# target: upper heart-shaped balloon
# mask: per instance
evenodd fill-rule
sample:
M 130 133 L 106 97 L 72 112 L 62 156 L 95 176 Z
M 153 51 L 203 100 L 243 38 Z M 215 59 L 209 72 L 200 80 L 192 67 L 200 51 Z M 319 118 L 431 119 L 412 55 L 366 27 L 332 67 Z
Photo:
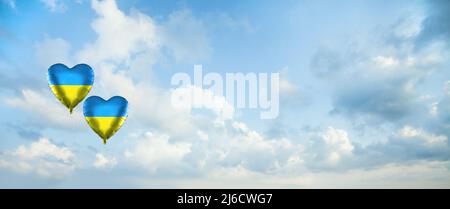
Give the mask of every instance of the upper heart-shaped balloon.
M 66 65 L 58 63 L 51 66 L 48 70 L 48 82 L 51 89 L 57 98 L 64 105 L 69 109 L 70 113 L 72 113 L 73 108 L 77 106 L 87 95 L 91 89 L 94 81 L 94 75 L 93 71 L 91 67 L 85 64 L 79 64 L 69 69 Z
M 96 96 L 89 96 L 85 101 L 83 106 L 83 110 L 85 118 L 91 128 L 102 138 L 104 143 L 118 131 L 123 124 L 127 116 L 128 101 L 124 98 L 119 96 L 115 96 L 109 99 L 110 100 L 105 100 L 100 97 Z

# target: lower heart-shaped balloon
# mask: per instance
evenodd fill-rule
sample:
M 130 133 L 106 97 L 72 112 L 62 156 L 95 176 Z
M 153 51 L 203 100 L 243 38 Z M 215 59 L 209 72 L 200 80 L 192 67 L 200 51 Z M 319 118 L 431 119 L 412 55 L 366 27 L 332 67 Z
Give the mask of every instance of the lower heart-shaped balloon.
M 127 117 L 127 113 L 128 103 L 126 99 L 122 97 L 118 96 L 113 97 L 108 100 L 105 100 L 100 97 L 96 96 L 90 96 L 85 100 L 83 108 L 84 115 L 87 122 L 94 132 L 98 134 L 103 140 L 103 143 L 106 144 L 106 141 L 116 133 L 121 127 L 125 121 Z

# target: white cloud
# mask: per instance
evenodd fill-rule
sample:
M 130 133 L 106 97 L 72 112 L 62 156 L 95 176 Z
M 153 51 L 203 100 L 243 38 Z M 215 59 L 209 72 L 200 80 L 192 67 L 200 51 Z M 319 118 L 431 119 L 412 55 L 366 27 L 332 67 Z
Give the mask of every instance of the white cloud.
M 126 150 L 124 154 L 127 159 L 131 163 L 139 166 L 147 170 L 152 173 L 157 171 L 161 167 L 167 167 L 179 165 L 185 156 L 191 152 L 191 148 L 192 144 L 185 142 L 169 142 L 169 135 L 159 134 L 155 134 L 148 132 L 137 141 L 133 148 Z
M 108 158 L 104 155 L 100 153 L 98 153 L 95 155 L 95 159 L 93 164 L 95 168 L 109 168 L 113 167 L 117 165 L 117 161 L 115 157 L 112 157 Z
M 397 134 L 398 137 L 403 138 L 414 138 L 423 141 L 426 145 L 433 146 L 446 146 L 447 142 L 447 137 L 443 135 L 436 135 L 428 133 L 423 130 L 419 129 L 416 129 L 410 126 L 404 126 Z
M 437 116 L 438 114 L 438 107 L 439 103 L 438 102 L 435 102 L 431 103 L 431 106 L 429 112 L 432 116 Z
M 104 1 L 92 0 L 92 7 L 99 16 L 91 25 L 98 36 L 96 41 L 87 45 L 77 54 L 78 60 L 95 64 L 107 61 L 118 64 L 124 62 L 129 65 L 135 54 L 144 52 L 148 54 L 147 59 L 153 59 L 152 64 L 155 62 L 155 57 L 159 57 L 160 49 L 163 47 L 167 48 L 177 61 L 196 61 L 208 57 L 212 51 L 207 36 L 207 31 L 202 21 L 192 16 L 189 10 L 184 10 L 176 11 L 170 14 L 167 21 L 157 24 L 152 17 L 146 15 L 136 10 L 132 11 L 130 16 L 121 11 L 114 0 L 106 0 Z
M 195 124 L 189 112 L 177 109 L 172 107 L 170 97 L 170 90 L 166 91 L 156 86 L 151 85 L 151 82 L 134 82 L 133 79 L 128 76 L 126 72 L 122 71 L 115 73 L 113 72 L 116 66 L 107 64 L 103 64 L 98 66 L 96 70 L 96 89 L 93 90 L 107 98 L 116 95 L 120 95 L 128 99 L 130 105 L 129 112 L 129 117 L 133 118 L 136 123 L 155 127 L 165 132 L 182 134 L 190 132 L 195 129 Z
M 95 86 L 91 94 L 103 95 L 105 99 L 115 95 L 125 96 L 130 104 L 130 117 L 135 118 L 138 125 L 150 125 L 170 133 L 177 133 L 181 134 L 191 132 L 195 127 L 192 116 L 187 112 L 174 109 L 170 104 L 170 91 L 162 89 L 151 82 L 148 76 L 159 55 L 161 42 L 156 24 L 151 17 L 134 10 L 130 16 L 121 11 L 114 0 L 97 1 L 93 0 L 91 6 L 98 15 L 91 25 L 98 37 L 94 42 L 84 45 L 81 50 L 74 52 L 75 58 L 70 60 L 70 45 L 63 39 L 46 39 L 36 45 L 36 56 L 41 64 L 46 67 L 57 62 L 71 63 L 71 60 L 82 63 L 88 63 L 95 69 Z M 31 90 L 23 90 L 22 96 L 8 100 L 8 104 L 39 113 L 53 125 L 61 124 L 65 127 L 79 127 L 82 117 L 78 117 L 79 113 L 74 113 L 78 120 L 67 120 L 63 111 L 62 105 L 50 103 L 55 98 L 43 97 L 41 93 Z M 52 114 L 45 113 L 49 108 Z M 30 96 L 36 101 L 31 101 Z M 49 103 L 48 107 L 43 103 Z
M 171 91 L 161 88 L 149 81 L 153 78 L 145 77 L 151 74 L 152 67 L 160 55 L 161 47 L 167 47 L 176 58 L 182 60 L 190 59 L 193 51 L 200 56 L 191 57 L 195 59 L 208 55 L 209 46 L 206 40 L 206 31 L 202 22 L 193 17 L 188 10 L 178 11 L 169 16 L 168 20 L 159 25 L 155 23 L 151 17 L 134 10 L 129 15 L 120 10 L 114 0 L 97 1 L 93 0 L 90 4 L 98 16 L 91 24 L 92 29 L 97 33 L 97 39 L 93 42 L 84 45 L 81 49 L 71 54 L 71 45 L 62 38 L 46 38 L 35 46 L 35 53 L 39 64 L 45 68 L 59 61 L 71 66 L 72 62 L 81 63 L 88 63 L 94 68 L 96 76 L 96 84 L 91 94 L 102 95 L 105 99 L 115 95 L 125 96 L 130 104 L 129 115 L 137 126 L 151 126 L 164 132 L 168 132 L 173 136 L 194 133 L 197 128 L 196 117 L 185 111 L 175 109 L 170 105 Z M 5 99 L 6 104 L 33 113 L 31 117 L 41 124 L 45 124 L 51 127 L 75 129 L 81 127 L 84 123 L 80 107 L 76 108 L 74 114 L 69 117 L 64 108 L 52 95 L 29 89 L 22 89 L 19 96 Z M 229 105 L 222 108 L 213 108 L 213 112 L 225 118 L 230 118 L 234 111 Z M 46 5 L 51 9 L 57 9 L 61 5 L 59 1 L 45 1 Z M 177 36 L 184 37 L 187 33 L 193 36 L 186 40 L 182 40 Z
M 252 130 L 244 123 L 230 120 L 225 122 L 220 127 L 210 123 L 203 126 L 204 130 L 197 130 L 196 135 L 186 135 L 175 138 L 165 134 L 158 134 L 146 133 L 137 140 L 132 142 L 132 147 L 125 152 L 125 157 L 130 164 L 139 166 L 148 170 L 153 174 L 161 175 L 166 172 L 173 173 L 182 172 L 193 172 L 199 175 L 209 174 L 210 170 L 222 166 L 241 166 L 252 171 L 271 172 L 278 172 L 282 170 L 299 170 L 295 167 L 303 164 L 300 153 L 302 149 L 300 144 L 295 144 L 290 140 L 285 138 L 277 139 L 268 139 L 254 130 Z M 171 169 L 167 170 L 169 165 Z
M 35 173 L 43 177 L 56 178 L 61 178 L 71 173 L 75 168 L 74 159 L 75 157 L 73 152 L 69 148 L 56 145 L 46 138 L 40 138 L 38 141 L 32 142 L 29 146 L 21 145 L 15 150 L 11 151 L 6 151 L 0 155 L 0 168 L 6 169 L 21 173 Z
M 210 140 L 209 139 L 209 138 L 208 134 L 200 130 L 199 131 L 198 129 L 197 134 L 201 140 L 206 141 Z
M 61 160 L 65 162 L 69 162 L 73 157 L 73 154 L 68 148 L 64 147 L 59 147 L 52 143 L 47 139 L 46 138 L 42 138 L 36 142 L 31 144 L 28 148 L 22 145 L 18 147 L 14 154 L 15 155 L 21 158 L 28 160 L 37 158 L 50 156 L 58 160 Z
M 444 91 L 447 96 L 450 96 L 450 80 L 448 81 L 446 81 L 444 85 Z
M 367 169 L 352 169 L 347 171 L 341 172 L 328 171 L 324 172 L 320 171 L 307 171 L 296 175 L 284 173 L 273 173 L 269 174 L 250 170 L 242 166 L 226 167 L 217 167 L 213 169 L 205 175 L 198 178 L 189 178 L 161 180 L 162 184 L 169 185 L 173 185 L 179 188 L 384 188 L 450 188 L 450 180 L 449 161 L 419 161 L 414 163 L 402 164 L 391 163 L 378 167 Z M 139 183 L 150 186 L 155 184 L 155 180 L 150 180 L 144 179 Z
M 289 139 L 285 138 L 273 139 L 268 138 L 254 130 L 250 129 L 245 123 L 234 121 L 230 121 L 231 128 L 227 125 L 222 128 L 224 129 L 217 129 L 211 133 L 210 139 L 211 137 L 215 140 L 210 140 L 212 144 L 209 147 L 215 155 L 210 156 L 210 158 L 216 157 L 216 159 L 209 159 L 213 167 L 218 165 L 229 166 L 237 166 L 239 165 L 251 170 L 269 172 L 274 172 L 292 165 L 293 159 L 296 157 L 300 158 L 299 153 L 303 149 L 301 144 L 294 143 Z
M 280 75 L 279 88 L 280 94 L 285 94 L 291 96 L 296 93 L 298 93 L 298 86 L 292 83 L 287 79 L 289 78 L 288 71 L 288 67 L 284 67 L 279 71 Z
M 245 189 L 252 188 L 301 188 L 306 186 L 309 184 L 310 178 L 301 176 L 278 174 L 269 174 L 250 170 L 240 165 L 236 166 L 226 167 L 217 166 L 200 179 L 185 179 L 182 181 L 177 181 L 177 186 L 181 188 L 247 188 Z
M 350 141 L 350 140 L 346 131 L 341 129 L 336 129 L 332 127 L 328 127 L 327 131 L 322 135 L 323 140 L 325 141 L 326 145 L 333 146 L 335 146 L 339 152 L 347 154 L 352 152 L 353 148 L 353 146 Z
M 99 17 L 92 22 L 91 26 L 98 36 L 96 42 L 86 45 L 77 55 L 79 60 L 95 65 L 107 61 L 118 63 L 129 61 L 132 55 L 139 52 L 157 50 L 158 48 L 158 43 L 156 37 L 156 27 L 151 17 L 150 17 L 138 12 L 134 13 L 133 16 L 128 16 L 118 9 L 116 2 L 112 0 L 99 1 L 93 0 L 92 3 L 92 7 L 99 16 Z
M 359 151 L 354 153 L 354 158 L 348 162 L 349 167 L 358 168 L 362 166 L 367 167 L 373 167 L 385 165 L 391 163 L 402 164 L 421 161 L 422 160 L 444 160 L 448 159 L 449 154 L 448 140 L 447 136 L 428 132 L 420 128 L 416 128 L 408 125 L 406 125 L 394 133 L 385 141 L 370 144 L 364 147 L 357 147 Z
M 419 12 L 413 9 L 407 16 L 403 17 L 398 21 L 385 27 L 381 26 L 373 29 L 366 35 L 359 38 L 357 36 L 351 37 L 349 42 L 329 53 L 318 52 L 311 60 L 312 66 L 319 76 L 327 79 L 333 92 L 332 97 L 334 108 L 332 112 L 363 125 L 382 126 L 388 124 L 392 125 L 399 121 L 407 120 L 419 116 L 418 111 L 425 109 L 425 103 L 419 97 L 425 93 L 423 86 L 427 86 L 429 82 L 440 74 L 445 71 L 441 68 L 446 61 L 443 57 L 448 56 L 448 51 L 444 45 L 438 43 L 430 44 L 425 47 L 418 47 L 417 39 L 422 29 L 424 16 Z M 327 76 L 322 76 L 324 72 Z M 350 83 L 348 78 L 352 78 Z
M 419 161 L 412 163 L 404 164 L 390 163 L 377 167 L 369 169 L 353 169 L 343 172 L 321 172 L 305 174 L 304 173 L 303 178 L 308 178 L 310 182 L 304 187 L 313 188 L 450 188 L 450 183 L 449 161 Z
M 54 39 L 46 37 L 43 41 L 37 43 L 35 47 L 36 58 L 38 62 L 45 70 L 52 65 L 56 63 L 63 63 L 70 66 L 72 63 L 69 58 L 70 54 L 71 45 L 66 40 L 59 38 L 54 38 Z
M 313 137 L 313 144 L 309 149 L 307 154 L 314 158 L 310 159 L 310 163 L 315 163 L 318 165 L 313 165 L 313 167 L 319 166 L 321 161 L 324 164 L 334 166 L 341 162 L 344 157 L 351 156 L 354 149 L 354 147 L 346 131 L 341 129 L 337 129 L 333 127 L 328 127 L 326 131 L 319 136 L 321 137 L 317 138 Z
M 393 25 L 392 30 L 393 35 L 397 38 L 404 39 L 411 38 L 416 36 L 421 32 L 422 28 L 422 21 L 424 20 L 424 16 L 422 15 L 420 11 L 416 10 L 417 11 L 411 11 L 411 14 L 416 14 L 401 18 Z
M 175 109 L 170 104 L 171 90 L 162 89 L 152 82 L 151 71 L 153 66 L 161 55 L 161 47 L 165 46 L 167 40 L 162 40 L 162 36 L 170 35 L 167 30 L 163 35 L 159 27 L 164 28 L 166 23 L 159 25 L 150 17 L 134 9 L 130 15 L 126 14 L 118 8 L 116 2 L 112 0 L 101 1 L 93 0 L 91 6 L 99 16 L 90 25 L 97 34 L 97 39 L 93 42 L 86 45 L 79 51 L 75 53 L 78 61 L 92 64 L 96 74 L 96 84 L 93 93 L 110 97 L 116 95 L 121 95 L 129 100 L 130 108 L 129 116 L 139 125 L 149 125 L 172 134 L 192 133 L 196 126 L 193 118 L 189 112 Z M 196 20 L 190 18 L 185 20 L 189 23 Z M 177 35 L 184 36 L 184 34 L 171 35 L 174 39 Z M 181 46 L 180 50 L 190 50 Z M 200 42 L 201 37 L 196 37 Z M 172 53 L 178 53 L 176 49 Z
M 51 95 L 50 91 L 46 94 L 36 91 L 28 89 L 23 89 L 21 97 L 8 98 L 3 101 L 9 106 L 22 109 L 32 113 L 30 117 L 36 119 L 32 121 L 39 121 L 39 125 L 40 124 L 46 123 L 54 127 L 64 128 L 69 129 L 75 129 L 79 128 L 83 126 L 85 122 L 80 109 L 80 103 L 71 115 L 69 112 L 69 110 L 64 107 L 55 97 Z
M 280 76 L 279 85 L 279 92 L 281 101 L 280 104 L 285 107 L 292 107 L 296 109 L 300 106 L 305 106 L 311 103 L 311 98 L 310 93 L 304 90 L 307 88 L 300 88 L 299 84 L 295 82 L 294 82 L 293 78 L 296 77 L 289 74 L 291 74 L 288 67 L 287 66 L 279 70 L 279 78 Z
M 72 114 L 58 101 L 49 88 L 44 92 L 34 89 L 25 88 L 17 91 L 21 94 L 14 97 L 4 99 L 3 102 L 12 107 L 21 109 L 31 113 L 29 118 L 33 119 L 34 125 L 43 125 L 45 124 L 51 127 L 70 129 L 76 129 L 82 127 L 84 122 L 81 111 L 82 107 L 82 102 L 78 105 Z M 63 63 L 71 67 L 72 63 L 70 56 L 71 45 L 66 40 L 59 38 L 47 38 L 35 44 L 35 56 L 40 67 L 38 68 L 43 70 L 41 72 L 44 76 L 47 72 L 48 67 L 56 63 Z
M 225 97 L 221 95 L 216 95 L 212 90 L 208 89 L 204 89 L 191 85 L 189 85 L 184 87 L 180 87 L 172 90 L 171 97 L 171 103 L 174 108 L 186 111 L 190 111 L 194 107 L 203 107 L 211 110 L 221 119 L 232 119 L 234 114 L 234 107 L 228 103 Z M 202 98 L 198 102 L 193 98 Z
M 281 94 L 292 94 L 296 92 L 297 92 L 298 89 L 297 86 L 296 86 L 287 80 L 285 79 L 280 79 L 279 89 Z
M 375 64 L 376 64 L 382 68 L 385 68 L 392 67 L 398 64 L 398 61 L 393 57 L 377 56 L 374 58 Z
M 93 0 L 92 7 L 99 16 L 90 24 L 98 36 L 95 41 L 86 45 L 79 51 L 75 53 L 77 61 L 89 63 L 94 67 L 96 75 L 96 85 L 92 92 L 105 98 L 115 95 L 120 95 L 128 98 L 130 109 L 128 123 L 133 123 L 130 127 L 152 127 L 156 134 L 147 132 L 136 140 L 130 140 L 131 147 L 124 152 L 125 160 L 132 165 L 143 168 L 153 173 L 157 173 L 162 169 L 173 170 L 185 169 L 206 178 L 189 185 L 235 185 L 251 187 L 256 185 L 309 186 L 320 181 L 312 172 L 310 176 L 297 174 L 326 165 L 330 169 L 345 167 L 347 157 L 352 157 L 356 148 L 349 138 L 347 131 L 330 127 L 315 138 L 291 136 L 284 138 L 268 138 L 259 132 L 251 129 L 244 123 L 233 120 L 234 110 L 223 97 L 218 96 L 207 90 L 194 87 L 183 88 L 172 91 L 162 88 L 143 78 L 152 68 L 161 54 L 161 49 L 167 48 L 177 61 L 195 60 L 208 57 L 212 50 L 209 45 L 207 34 L 202 21 L 198 20 L 187 10 L 178 11 L 169 16 L 168 20 L 159 24 L 150 17 L 137 11 L 127 14 L 119 10 L 115 2 L 111 0 L 101 1 Z M 20 97 L 6 100 L 9 105 L 27 110 L 36 114 L 40 119 L 56 126 L 71 127 L 84 124 L 80 110 L 69 118 L 67 110 L 52 97 L 34 90 L 23 90 Z M 369 57 L 376 57 L 361 66 L 368 69 L 368 76 L 378 76 L 379 71 L 368 65 L 375 61 L 379 67 L 400 67 L 394 69 L 400 71 L 402 66 L 414 67 L 411 77 L 416 78 L 415 73 L 420 71 L 416 67 L 439 62 L 443 56 L 425 53 L 424 59 L 418 59 L 419 55 L 412 54 L 409 48 L 405 47 L 407 52 L 391 50 L 381 56 L 376 53 L 368 53 Z M 198 117 L 189 111 L 179 110 L 171 106 L 170 99 L 175 91 L 185 95 L 197 91 L 207 99 L 202 101 L 209 105 L 216 117 L 230 119 L 219 123 L 211 123 L 211 117 Z M 39 170 L 27 159 L 44 158 L 29 151 L 36 148 L 19 147 L 14 156 L 23 155 L 23 160 L 17 163 L 0 158 L 0 166 L 25 172 L 35 171 L 43 175 L 52 175 L 52 167 L 63 170 L 72 167 L 49 162 L 40 163 Z M 45 65 L 50 65 L 56 58 L 70 62 L 70 45 L 62 39 L 46 39 L 36 46 L 38 59 Z M 399 132 L 399 136 L 406 138 L 414 137 L 431 144 L 440 144 L 446 142 L 448 138 L 411 128 L 407 128 Z M 97 153 L 92 166 L 99 168 L 114 167 L 117 163 L 116 158 Z M 298 87 L 283 77 L 280 83 L 280 91 L 289 94 L 298 92 Z M 70 163 L 72 158 L 60 153 L 51 157 L 64 162 L 66 157 Z M 405 92 L 411 92 L 415 89 L 405 84 Z M 389 99 L 381 104 L 389 103 L 397 107 L 395 101 Z M 53 152 L 51 146 L 46 146 L 44 153 Z M 396 75 L 386 72 L 382 76 L 390 78 Z M 342 67 L 340 61 L 329 65 Z M 410 70 L 403 70 L 409 77 Z M 410 36 L 406 32 L 399 36 Z M 214 180 L 224 184 L 214 184 Z M 357 174 L 365 172 L 358 169 Z M 345 180 L 349 176 L 339 177 Z M 386 98 L 382 91 L 381 98 Z M 399 88 L 403 90 L 403 82 Z M 165 170 L 158 174 L 166 174 Z M 361 79 L 363 83 L 368 79 Z M 220 101 L 216 105 L 213 101 Z

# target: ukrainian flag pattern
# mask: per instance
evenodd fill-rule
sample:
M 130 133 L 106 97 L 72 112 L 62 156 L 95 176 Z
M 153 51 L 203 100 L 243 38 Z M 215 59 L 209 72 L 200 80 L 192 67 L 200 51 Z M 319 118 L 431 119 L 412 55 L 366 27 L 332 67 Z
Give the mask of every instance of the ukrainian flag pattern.
M 48 79 L 49 85 L 52 91 L 59 101 L 69 109 L 70 113 L 72 113 L 74 107 L 76 107 L 87 95 L 91 89 L 94 81 L 94 75 L 93 71 L 91 67 L 85 64 L 79 64 L 70 69 L 63 64 L 53 64 L 48 70 Z
M 106 141 L 116 133 L 120 128 L 123 124 L 127 117 L 127 113 L 128 103 L 126 99 L 119 96 L 115 96 L 106 101 L 100 97 L 96 96 L 89 96 L 85 101 L 83 106 L 83 110 L 85 118 L 90 127 L 103 139 L 103 143 L 106 144 Z

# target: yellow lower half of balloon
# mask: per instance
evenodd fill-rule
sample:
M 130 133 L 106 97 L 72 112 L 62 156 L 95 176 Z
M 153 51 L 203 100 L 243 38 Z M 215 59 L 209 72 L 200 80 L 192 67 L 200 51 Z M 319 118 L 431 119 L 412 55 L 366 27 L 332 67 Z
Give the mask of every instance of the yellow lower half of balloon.
M 123 124 L 126 119 L 126 117 L 85 117 L 85 118 L 89 125 L 93 130 L 96 133 L 103 139 L 103 143 L 107 144 L 106 143 L 106 141 L 116 133 L 120 128 Z
M 73 108 L 79 104 L 87 95 L 91 89 L 93 87 L 90 85 L 50 85 L 50 87 L 52 91 L 60 102 L 69 109 L 70 113 L 72 113 Z

